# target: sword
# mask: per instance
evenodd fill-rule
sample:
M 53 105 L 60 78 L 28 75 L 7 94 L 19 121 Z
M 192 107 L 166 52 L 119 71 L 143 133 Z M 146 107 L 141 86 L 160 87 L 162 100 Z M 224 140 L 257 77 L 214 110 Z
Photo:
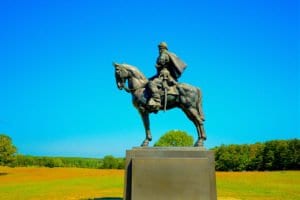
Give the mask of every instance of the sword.
M 165 93 L 164 106 L 164 113 L 166 111 L 167 103 L 167 88 L 165 88 Z
M 167 82 L 165 79 L 163 83 L 164 91 L 164 98 L 165 96 L 164 101 L 164 113 L 166 111 L 167 103 L 167 88 L 168 90 Z
M 163 83 L 162 81 L 162 86 L 164 90 L 164 111 L 166 111 L 167 103 L 167 96 L 168 84 L 167 80 L 168 81 L 170 73 L 166 68 L 163 68 L 160 73 L 160 78 L 161 76 Z

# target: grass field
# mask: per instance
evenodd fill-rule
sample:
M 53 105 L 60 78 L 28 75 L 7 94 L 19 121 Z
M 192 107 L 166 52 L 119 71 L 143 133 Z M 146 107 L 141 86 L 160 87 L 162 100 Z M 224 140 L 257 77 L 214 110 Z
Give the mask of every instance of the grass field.
M 218 199 L 227 200 L 235 200 L 239 199 L 244 200 L 300 200 L 300 171 L 278 171 L 274 172 L 217 172 L 217 187 Z
M 123 193 L 123 182 L 124 170 L 105 170 L 89 169 L 67 168 L 14 168 L 0 167 L 0 200 L 23 200 L 30 199 L 35 200 L 39 199 L 46 200 L 53 200 L 57 199 L 70 200 L 90 199 L 105 200 L 121 200 Z M 279 171 L 277 172 L 217 172 L 217 184 L 218 200 L 287 200 L 300 200 L 300 171 Z

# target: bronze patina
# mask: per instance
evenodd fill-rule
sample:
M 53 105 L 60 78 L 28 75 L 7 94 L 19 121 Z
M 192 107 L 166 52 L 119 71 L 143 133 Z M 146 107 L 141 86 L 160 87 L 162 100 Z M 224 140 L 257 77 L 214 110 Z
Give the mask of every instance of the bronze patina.
M 176 92 L 173 90 L 168 90 L 174 88 L 173 86 L 177 84 L 177 80 L 181 75 L 186 67 L 186 64 L 180 59 L 175 54 L 168 51 L 168 47 L 166 42 L 162 42 L 158 45 L 159 55 L 157 59 L 155 66 L 157 71 L 156 75 L 149 79 L 148 86 L 151 94 L 151 98 L 149 99 L 148 104 L 149 108 L 155 112 L 160 111 L 161 99 L 161 91 L 163 91 L 165 99 L 166 99 L 168 92 L 171 93 L 171 91 Z M 164 101 L 164 110 L 166 110 L 166 105 L 167 101 Z
M 150 128 L 149 113 L 156 113 L 160 110 L 168 110 L 176 107 L 182 109 L 186 115 L 194 124 L 197 130 L 198 138 L 194 146 L 203 146 L 203 143 L 206 138 L 203 122 L 204 122 L 204 115 L 202 109 L 202 97 L 200 89 L 194 86 L 184 83 L 176 82 L 186 67 L 186 64 L 178 58 L 175 54 L 168 51 L 167 43 L 163 42 L 158 45 L 159 51 L 159 55 L 156 62 L 157 74 L 148 80 L 143 73 L 138 70 L 138 68 L 128 64 L 122 64 L 114 63 L 116 83 L 119 89 L 123 89 L 132 95 L 133 105 L 137 108 L 142 118 L 145 130 L 146 137 L 141 146 L 148 146 L 152 138 Z

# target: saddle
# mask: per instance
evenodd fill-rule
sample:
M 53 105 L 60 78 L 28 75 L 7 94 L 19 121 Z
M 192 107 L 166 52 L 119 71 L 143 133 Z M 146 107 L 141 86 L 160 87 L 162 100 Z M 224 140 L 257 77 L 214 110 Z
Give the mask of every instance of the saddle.
M 179 91 L 177 87 L 179 86 L 175 85 L 171 85 L 173 86 L 168 86 L 167 89 L 167 95 L 179 95 Z M 165 89 L 163 88 L 159 88 L 159 92 L 160 96 L 164 96 L 165 94 Z

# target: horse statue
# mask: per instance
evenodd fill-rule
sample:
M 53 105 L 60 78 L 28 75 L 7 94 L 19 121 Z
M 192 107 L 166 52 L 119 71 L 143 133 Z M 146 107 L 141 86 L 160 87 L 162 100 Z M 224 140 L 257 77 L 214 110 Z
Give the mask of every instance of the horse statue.
M 155 112 L 148 107 L 147 103 L 151 96 L 150 92 L 147 86 L 149 80 L 145 77 L 143 73 L 139 71 L 136 67 L 126 64 L 112 63 L 115 68 L 115 77 L 117 86 L 120 90 L 125 89 L 126 92 L 131 93 L 132 97 L 133 104 L 138 111 L 142 118 L 145 130 L 146 137 L 141 146 L 147 147 L 152 139 L 150 128 L 149 114 Z M 202 98 L 200 89 L 196 87 L 183 83 L 178 83 L 174 86 L 177 91 L 177 94 L 172 94 L 162 95 L 162 104 L 159 110 L 167 109 L 165 110 L 171 109 L 177 107 L 183 110 L 186 115 L 194 124 L 197 130 L 198 138 L 194 146 L 198 147 L 202 147 L 203 143 L 206 139 L 206 136 L 203 125 L 204 117 L 202 110 Z

